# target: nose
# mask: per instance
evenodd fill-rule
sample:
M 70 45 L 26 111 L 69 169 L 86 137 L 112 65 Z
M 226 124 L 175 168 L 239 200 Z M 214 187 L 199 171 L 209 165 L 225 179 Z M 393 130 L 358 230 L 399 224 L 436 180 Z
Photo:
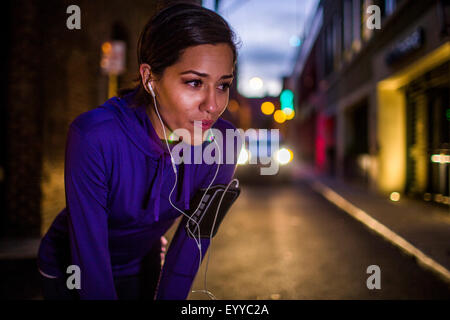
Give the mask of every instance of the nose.
M 204 99 L 200 107 L 201 111 L 205 111 L 210 114 L 213 113 L 217 112 L 220 107 L 218 103 L 217 102 L 217 94 L 216 94 L 214 89 L 212 90 L 208 90 L 205 95 Z

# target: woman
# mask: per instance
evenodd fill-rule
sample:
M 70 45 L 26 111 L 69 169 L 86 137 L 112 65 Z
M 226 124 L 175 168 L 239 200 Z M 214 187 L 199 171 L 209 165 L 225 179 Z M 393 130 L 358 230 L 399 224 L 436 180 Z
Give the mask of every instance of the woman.
M 217 172 L 217 164 L 177 163 L 173 169 L 168 149 L 185 142 L 194 154 L 194 148 L 201 148 L 211 142 L 202 140 L 208 127 L 224 133 L 226 129 L 237 129 L 230 123 L 220 118 L 228 103 L 229 91 L 237 56 L 234 34 L 226 22 L 216 13 L 196 5 L 178 4 L 163 10 L 148 22 L 141 35 L 138 43 L 139 83 L 136 87 L 108 100 L 101 106 L 78 116 L 70 125 L 66 149 L 65 176 L 66 208 L 59 213 L 41 242 L 38 257 L 38 267 L 42 275 L 44 299 L 186 299 L 199 266 L 200 257 L 204 257 L 210 239 L 201 239 L 201 256 L 196 241 L 187 235 L 183 224 L 179 225 L 170 245 L 161 271 L 162 237 L 181 214 L 174 206 L 186 212 L 194 195 L 201 189 L 208 187 L 214 178 L 214 184 L 228 184 L 234 175 L 237 155 L 233 164 L 222 162 Z M 185 129 L 189 134 L 181 140 L 171 142 L 165 139 L 176 129 Z M 74 266 L 78 267 L 80 276 L 78 288 Z M 222 159 L 226 159 L 226 148 L 220 148 Z M 176 181 L 176 188 L 171 191 Z

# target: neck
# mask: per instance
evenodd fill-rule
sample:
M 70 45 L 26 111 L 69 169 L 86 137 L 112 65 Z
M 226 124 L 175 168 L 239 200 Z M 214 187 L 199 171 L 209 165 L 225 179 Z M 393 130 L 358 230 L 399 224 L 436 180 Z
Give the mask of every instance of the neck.
M 148 115 L 154 129 L 160 139 L 165 139 L 164 134 L 163 128 L 160 126 L 163 124 L 165 132 L 166 132 L 166 136 L 168 139 L 171 132 L 164 123 L 164 120 L 162 124 L 153 106 L 150 106 L 146 108 L 147 115 Z

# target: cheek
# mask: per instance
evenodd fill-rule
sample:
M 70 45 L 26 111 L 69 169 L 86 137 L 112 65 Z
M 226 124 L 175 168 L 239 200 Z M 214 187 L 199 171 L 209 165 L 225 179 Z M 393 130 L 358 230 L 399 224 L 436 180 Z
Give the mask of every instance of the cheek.
M 166 102 L 168 108 L 174 116 L 178 116 L 180 114 L 184 114 L 189 111 L 192 107 L 195 97 L 188 94 L 181 88 L 171 88 L 170 93 Z
M 197 116 L 198 102 L 193 96 L 179 94 L 174 98 L 172 102 L 171 107 L 172 118 L 176 120 L 176 125 L 179 127 L 185 127 L 187 122 L 195 118 Z
M 221 96 L 218 100 L 219 109 L 218 107 L 218 113 L 221 114 L 224 112 L 228 105 L 229 99 L 229 95 L 227 94 L 223 94 L 223 96 Z
M 200 99 L 196 98 L 195 96 L 189 95 L 180 95 L 176 101 L 174 102 L 176 106 L 176 110 L 173 110 L 178 113 L 179 113 L 178 117 L 182 117 L 183 115 L 185 116 L 191 114 L 196 111 L 197 108 L 199 103 L 200 103 Z

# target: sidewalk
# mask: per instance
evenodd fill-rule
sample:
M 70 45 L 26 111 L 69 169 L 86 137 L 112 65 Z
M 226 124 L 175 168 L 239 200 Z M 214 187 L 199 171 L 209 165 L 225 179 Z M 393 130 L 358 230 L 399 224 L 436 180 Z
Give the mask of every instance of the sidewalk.
M 37 257 L 40 242 L 41 238 L 0 238 L 0 260 L 23 259 L 32 259 Z
M 40 242 L 40 238 L 2 238 L 0 241 L 0 271 L 3 276 L 0 287 L 0 300 L 42 300 L 40 277 L 36 264 L 37 254 Z
M 330 201 L 364 224 L 374 232 L 401 249 L 405 253 L 415 257 L 419 265 L 435 273 L 450 285 L 450 209 L 433 203 L 408 198 L 404 196 L 397 202 L 393 202 L 387 197 L 357 186 L 326 176 L 320 176 L 302 175 L 301 179 L 307 180 L 313 189 Z

